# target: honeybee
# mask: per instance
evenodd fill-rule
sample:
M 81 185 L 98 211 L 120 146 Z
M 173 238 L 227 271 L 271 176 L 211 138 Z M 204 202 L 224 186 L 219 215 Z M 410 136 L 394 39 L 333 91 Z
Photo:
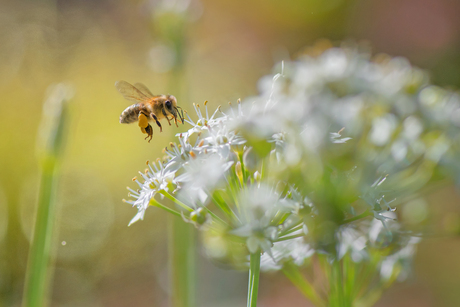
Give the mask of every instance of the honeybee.
M 177 101 L 175 97 L 171 95 L 153 95 L 147 87 L 140 83 L 136 83 L 134 86 L 125 81 L 121 80 L 116 82 L 115 85 L 116 89 L 122 94 L 124 98 L 134 103 L 123 111 L 119 119 L 120 123 L 132 123 L 137 121 L 142 133 L 147 134 L 146 139 L 150 137 L 149 142 L 152 140 L 153 134 L 153 129 L 149 122 L 149 121 L 155 121 L 162 133 L 162 127 L 160 123 L 161 119 L 166 118 L 170 126 L 173 119 L 177 127 L 177 123 L 180 122 L 184 123 L 183 109 L 177 106 Z

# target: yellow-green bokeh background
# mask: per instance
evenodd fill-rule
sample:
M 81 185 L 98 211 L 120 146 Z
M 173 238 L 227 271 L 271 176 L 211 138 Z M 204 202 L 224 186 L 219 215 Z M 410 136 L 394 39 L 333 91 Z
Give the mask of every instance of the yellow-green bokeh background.
M 160 73 L 152 69 L 151 48 L 159 45 L 152 24 L 152 4 L 141 1 L 4 1 L 0 2 L 0 306 L 20 306 L 39 171 L 36 154 L 36 137 L 47 88 L 53 83 L 65 81 L 73 85 L 75 92 L 61 176 L 59 231 L 56 240 L 57 258 L 51 306 L 167 306 L 167 279 L 166 213 L 154 209 L 148 210 L 144 221 L 126 227 L 136 210 L 120 201 L 127 196 L 126 186 L 133 186 L 131 178 L 145 168 L 145 162 L 162 156 L 161 150 L 184 128 L 166 127 L 161 135 L 156 129 L 152 143 L 146 142 L 136 125 L 122 125 L 117 122 L 121 111 L 129 105 L 114 88 L 114 81 L 143 82 L 155 93 L 167 93 L 169 73 Z M 203 0 L 199 3 L 193 2 L 195 21 L 187 26 L 187 39 L 185 77 L 187 89 L 186 98 L 178 103 L 190 111 L 193 104 L 208 100 L 211 108 L 257 93 L 257 79 L 270 72 L 275 62 L 288 58 L 319 39 L 369 41 L 374 51 L 406 56 L 414 64 L 430 71 L 433 83 L 454 88 L 460 87 L 460 3 L 453 0 L 261 0 L 247 1 Z M 460 261 L 460 240 L 454 235 L 426 239 L 420 246 L 415 262 L 415 272 L 406 283 L 394 285 L 376 306 L 455 306 L 460 303 Z M 222 270 L 201 258 L 199 267 L 198 306 L 244 306 L 246 274 Z M 458 233 L 459 204 L 453 188 L 447 188 L 430 195 L 430 222 L 442 233 Z M 262 275 L 260 298 L 260 306 L 310 306 L 282 275 Z

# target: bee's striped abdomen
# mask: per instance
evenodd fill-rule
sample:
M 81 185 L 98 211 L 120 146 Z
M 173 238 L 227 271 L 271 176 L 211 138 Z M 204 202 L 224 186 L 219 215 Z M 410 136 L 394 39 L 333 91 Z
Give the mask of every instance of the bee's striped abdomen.
M 134 104 L 128 107 L 124 110 L 120 116 L 119 122 L 122 123 L 132 123 L 137 121 L 138 119 L 139 113 L 141 109 L 141 104 L 137 103 L 139 104 Z

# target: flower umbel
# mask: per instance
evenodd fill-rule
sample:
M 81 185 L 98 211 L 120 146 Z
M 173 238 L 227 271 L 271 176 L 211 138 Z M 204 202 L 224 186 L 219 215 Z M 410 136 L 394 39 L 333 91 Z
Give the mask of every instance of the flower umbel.
M 206 101 L 203 110 L 195 104 L 196 121 L 188 113 L 186 122 L 193 127 L 177 136 L 179 141 L 165 149 L 166 161 L 152 164 L 142 176 L 145 182 L 136 181 L 141 189 L 129 191 L 134 200 L 127 201 L 139 210 L 130 224 L 144 217 L 145 211 L 158 194 L 171 200 L 178 206 L 163 206 L 169 211 L 182 216 L 185 222 L 192 223 L 203 233 L 205 248 L 218 260 L 244 265 L 251 254 L 251 267 L 255 255 L 262 253 L 261 268 L 283 270 L 305 295 L 317 304 L 336 299 L 342 294 L 331 283 L 325 296 L 303 277 L 295 268 L 317 261 L 327 278 L 366 266 L 370 273 L 365 278 L 378 278 L 378 282 L 357 282 L 349 303 L 365 300 L 372 287 L 386 287 L 388 283 L 407 275 L 408 263 L 419 239 L 397 220 L 396 207 L 422 188 L 443 176 L 457 176 L 460 171 L 460 158 L 457 141 L 460 131 L 458 117 L 449 115 L 460 113 L 460 99 L 458 95 L 430 85 L 426 74 L 400 58 L 374 58 L 356 48 L 328 48 L 303 55 L 296 61 L 283 63 L 281 73 L 261 78 L 259 96 L 245 99 L 227 111 L 217 108 L 210 117 Z

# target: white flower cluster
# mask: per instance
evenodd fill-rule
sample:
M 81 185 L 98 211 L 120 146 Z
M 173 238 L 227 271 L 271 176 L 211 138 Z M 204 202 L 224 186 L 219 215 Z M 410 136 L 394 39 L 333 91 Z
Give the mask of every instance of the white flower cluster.
M 178 205 L 170 210 L 179 210 L 185 221 L 194 224 L 214 240 L 206 240 L 231 254 L 233 244 L 245 243 L 246 253 L 265 252 L 261 264 L 267 268 L 281 268 L 284 261 L 291 260 L 299 266 L 315 253 L 329 254 L 334 259 L 341 259 L 347 253 L 355 263 L 369 259 L 379 236 L 384 233 L 390 238 L 387 245 L 396 244 L 395 252 L 382 260 L 381 275 L 388 277 L 390 265 L 411 257 L 416 240 L 394 222 L 396 214 L 390 204 L 395 198 L 409 195 L 426 185 L 441 166 L 447 166 L 445 173 L 459 171 L 458 139 L 460 123 L 460 100 L 458 95 L 428 84 L 427 75 L 403 59 L 381 56 L 371 59 L 368 53 L 351 48 L 330 48 L 315 56 L 306 54 L 295 61 L 283 64 L 281 73 L 261 78 L 258 96 L 245 99 L 225 113 L 219 108 L 210 116 L 205 102 L 204 113 L 198 105 L 194 106 L 198 119 L 194 121 L 189 115 L 186 121 L 192 128 L 178 135 L 178 143 L 166 148 L 167 160 L 153 164 L 142 176 L 145 180 L 137 191 L 130 190 L 134 200 L 126 201 L 139 209 L 131 223 L 143 218 L 147 206 L 156 204 L 155 195 L 166 196 Z M 364 217 L 375 217 L 372 223 Z M 221 257 L 228 254 L 213 252 Z

